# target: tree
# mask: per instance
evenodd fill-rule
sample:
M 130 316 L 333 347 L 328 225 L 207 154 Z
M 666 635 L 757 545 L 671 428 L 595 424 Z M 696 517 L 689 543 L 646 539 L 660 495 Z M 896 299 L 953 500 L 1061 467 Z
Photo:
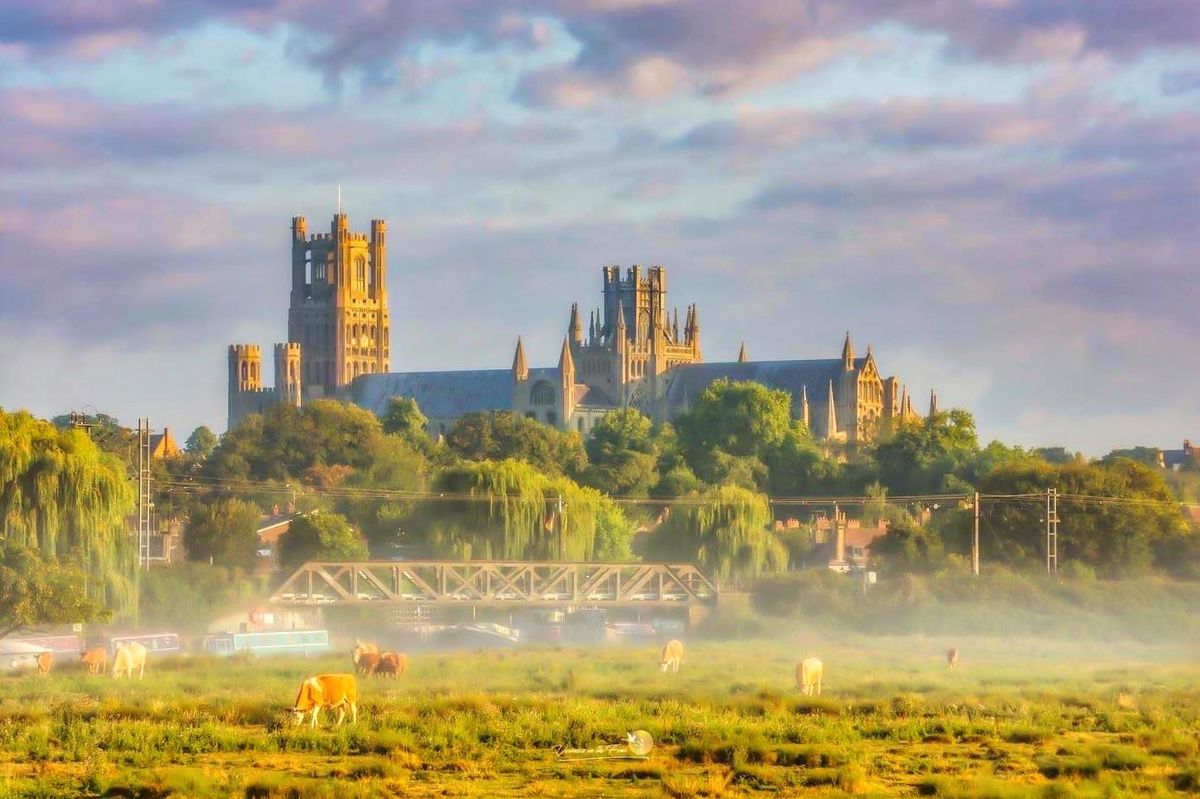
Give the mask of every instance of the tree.
M 109 615 L 100 603 L 88 596 L 85 573 L 72 563 L 55 561 L 42 555 L 37 549 L 8 541 L 0 541 L 0 640 L 13 632 L 34 629 L 43 625 L 89 622 Z
M 935 414 L 929 418 L 902 422 L 891 440 L 879 445 L 875 451 L 880 481 L 894 493 L 902 495 L 967 490 L 959 475 L 972 462 L 979 450 L 974 420 L 966 411 L 955 409 Z
M 193 430 L 185 442 L 185 453 L 201 460 L 209 457 L 217 445 L 218 439 L 211 429 L 202 425 Z
M 280 540 L 280 561 L 283 566 L 294 568 L 309 560 L 361 560 L 367 558 L 367 548 L 361 538 L 344 516 L 332 513 L 315 513 L 294 518 L 288 531 Z
M 945 561 L 944 543 L 934 532 L 909 524 L 900 524 L 890 528 L 887 533 L 873 541 L 870 546 L 871 555 L 881 560 L 889 571 L 901 573 L 934 571 Z
M 421 492 L 426 489 L 429 477 L 429 463 L 405 438 L 388 435 L 376 451 L 375 460 L 346 477 L 343 484 L 352 489 L 380 489 L 390 491 Z M 372 545 L 399 543 L 399 534 L 404 517 L 412 510 L 412 502 L 401 500 L 382 502 L 376 499 L 343 498 L 336 502 L 335 509 L 349 518 L 354 525 L 360 529 Z
M 772 517 L 765 496 L 735 486 L 724 486 L 708 490 L 697 503 L 673 507 L 667 520 L 652 535 L 647 546 L 647 555 L 656 560 L 678 560 L 699 563 L 722 580 L 737 580 L 785 570 L 788 562 L 788 551 L 768 527 Z
M 329 479 L 328 468 L 342 466 L 359 469 L 372 463 L 386 442 L 379 419 L 372 413 L 356 406 L 329 399 L 314 400 L 300 408 L 284 404 L 273 406 L 264 413 L 247 416 L 236 428 L 225 434 L 204 466 L 204 475 L 229 480 L 268 480 L 306 484 Z
M 137 555 L 124 526 L 134 507 L 134 490 L 124 465 L 114 454 L 102 451 L 83 429 L 59 429 L 24 412 L 8 414 L 0 410 L 0 537 L 12 545 L 36 548 L 45 558 L 73 560 L 85 572 L 88 597 L 101 605 L 123 613 L 134 609 L 137 601 Z
M 610 412 L 601 418 L 592 429 L 585 445 L 589 463 L 584 472 L 584 482 L 612 496 L 645 497 L 658 480 L 656 468 L 657 454 L 650 419 L 631 407 Z
M 433 492 L 447 499 L 422 503 L 409 522 L 417 543 L 434 556 L 473 559 L 587 560 L 625 556 L 632 530 L 620 508 L 593 488 L 585 488 L 562 476 L 550 476 L 519 460 L 464 462 L 443 471 L 434 483 Z M 448 499 L 457 495 L 463 500 Z
M 733 457 L 753 457 L 763 461 L 767 453 L 782 442 L 792 427 L 790 412 L 791 399 L 786 391 L 774 390 L 753 382 L 734 382 L 727 379 L 719 379 L 710 384 L 701 394 L 694 406 L 676 419 L 675 426 L 680 443 L 690 465 L 702 478 L 709 479 L 709 473 L 715 463 L 713 455 L 717 450 Z
M 1078 561 L 1112 577 L 1137 573 L 1154 564 L 1170 569 L 1187 568 L 1176 555 L 1195 546 L 1197 536 L 1188 529 L 1177 502 L 1159 470 L 1131 460 L 1118 458 L 1110 462 L 1085 463 L 1078 460 L 1056 466 L 1043 461 L 1001 467 L 980 482 L 980 491 L 986 494 L 1035 495 L 1056 487 L 1065 497 L 1060 500 L 1059 555 L 1061 561 Z M 1039 498 L 1024 502 L 998 503 L 986 513 L 1007 558 L 1025 558 L 1039 562 L 1044 556 L 1044 504 Z M 1083 495 L 1099 499 L 1077 499 Z
M 446 443 L 450 450 L 464 459 L 475 461 L 512 459 L 523 461 L 548 474 L 578 475 L 586 464 L 586 454 L 577 433 L 562 431 L 508 411 L 466 414 L 458 419 L 447 434 Z
M 389 400 L 387 408 L 382 418 L 382 427 L 385 434 L 398 436 L 418 448 L 428 445 L 429 441 L 427 430 L 428 419 L 421 411 L 415 399 L 404 397 L 395 397 Z
M 256 531 L 262 515 L 257 507 L 245 501 L 227 498 L 214 501 L 196 508 L 184 529 L 184 545 L 190 560 L 228 567 L 249 568 L 253 566 L 257 544 Z

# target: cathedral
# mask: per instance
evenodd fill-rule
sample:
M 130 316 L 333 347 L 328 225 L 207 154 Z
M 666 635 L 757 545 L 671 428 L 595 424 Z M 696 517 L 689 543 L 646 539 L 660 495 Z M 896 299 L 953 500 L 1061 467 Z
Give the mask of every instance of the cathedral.
M 837 359 L 750 361 L 744 343 L 735 362 L 703 362 L 699 310 L 694 304 L 686 306 L 681 327 L 679 309 L 668 310 L 666 268 L 603 266 L 602 303 L 584 317 L 578 304 L 572 305 L 556 367 L 530 367 L 523 342 L 518 337 L 511 367 L 481 370 L 390 373 L 389 327 L 386 284 L 386 222 L 373 219 L 369 235 L 350 232 L 346 214 L 337 213 L 328 232 L 309 235 L 304 217 L 292 219 L 292 276 L 287 341 L 274 346 L 274 387 L 263 388 L 260 347 L 248 344 L 229 346 L 229 426 L 274 404 L 326 397 L 344 399 L 382 415 L 393 397 L 412 397 L 426 415 L 431 435 L 445 433 L 457 418 L 469 413 L 506 410 L 585 435 L 607 411 L 634 406 L 656 421 L 667 421 L 688 410 L 709 384 L 719 379 L 756 382 L 789 393 L 792 415 L 822 440 L 869 441 L 885 420 L 916 417 L 907 391 L 895 376 L 882 377 L 870 347 L 859 357 L 847 332 Z M 931 393 L 930 413 L 937 411 L 936 395 Z

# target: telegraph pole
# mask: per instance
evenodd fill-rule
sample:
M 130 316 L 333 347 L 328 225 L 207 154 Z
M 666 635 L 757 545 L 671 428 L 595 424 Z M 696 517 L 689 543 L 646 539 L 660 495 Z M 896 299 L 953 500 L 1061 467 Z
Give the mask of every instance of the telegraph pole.
M 980 546 L 979 542 L 980 520 L 981 511 L 980 504 L 980 495 L 978 491 L 975 491 L 973 501 L 973 512 L 974 518 L 972 548 L 972 571 L 975 576 L 979 576 L 980 572 Z
M 150 558 L 151 514 L 152 506 L 150 484 L 150 424 L 148 419 L 138 418 L 138 549 L 139 567 L 148 569 Z
M 1046 493 L 1046 561 L 1048 574 L 1056 574 L 1058 570 L 1057 538 L 1058 532 L 1058 492 L 1056 488 L 1047 488 Z

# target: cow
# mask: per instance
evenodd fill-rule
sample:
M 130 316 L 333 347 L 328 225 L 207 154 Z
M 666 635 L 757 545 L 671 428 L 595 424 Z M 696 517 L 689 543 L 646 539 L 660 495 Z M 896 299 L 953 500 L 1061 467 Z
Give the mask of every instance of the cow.
M 672 639 L 666 643 L 661 653 L 660 660 L 660 670 L 665 673 L 670 669 L 676 674 L 679 670 L 684 651 L 682 642 L 676 639 Z
M 37 671 L 40 676 L 45 676 L 49 674 L 53 664 L 54 656 L 52 651 L 47 651 L 38 654 L 36 657 Z
M 339 728 L 346 715 L 346 707 L 350 710 L 351 724 L 357 721 L 357 684 L 355 676 L 350 674 L 323 674 L 305 680 L 301 685 L 292 710 L 296 725 L 302 724 L 306 714 L 310 714 L 310 727 L 316 728 L 321 708 L 337 709 L 339 713 L 337 724 Z
M 131 680 L 135 669 L 138 673 L 138 678 L 143 679 L 146 656 L 145 647 L 135 641 L 119 646 L 114 656 L 112 671 L 112 676 L 116 678 L 125 677 Z
M 823 673 L 823 663 L 815 657 L 807 657 L 797 664 L 795 672 L 797 685 L 801 688 L 803 694 L 807 696 L 815 695 L 819 696 L 821 692 L 821 685 Z
M 403 653 L 389 652 L 385 652 L 380 655 L 374 674 L 381 676 L 391 676 L 394 680 L 404 675 L 407 668 L 408 662 L 407 656 Z
M 101 646 L 81 651 L 80 656 L 83 663 L 88 673 L 94 675 L 103 674 L 107 671 L 108 661 L 108 656 L 107 649 Z
M 947 661 L 949 669 L 954 669 L 958 666 L 959 658 L 959 653 L 957 648 L 950 648 L 946 654 Z
M 352 651 L 353 662 L 357 666 L 362 655 L 367 654 L 379 654 L 379 650 L 378 645 L 373 642 L 356 639 L 354 648 Z
M 376 671 L 380 662 L 380 654 L 366 652 L 359 654 L 355 662 L 356 673 L 365 676 L 372 676 Z

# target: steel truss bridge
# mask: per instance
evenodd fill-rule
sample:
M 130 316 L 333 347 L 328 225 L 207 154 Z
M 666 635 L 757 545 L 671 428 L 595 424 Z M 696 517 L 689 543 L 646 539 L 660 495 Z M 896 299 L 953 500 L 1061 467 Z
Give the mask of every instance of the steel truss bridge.
M 291 575 L 269 598 L 273 604 L 301 606 L 392 605 L 489 605 L 509 607 L 555 607 L 573 605 L 612 607 L 665 606 L 682 608 L 716 603 L 718 586 L 692 564 L 662 563 L 598 563 L 503 561 L 426 561 L 307 562 Z

